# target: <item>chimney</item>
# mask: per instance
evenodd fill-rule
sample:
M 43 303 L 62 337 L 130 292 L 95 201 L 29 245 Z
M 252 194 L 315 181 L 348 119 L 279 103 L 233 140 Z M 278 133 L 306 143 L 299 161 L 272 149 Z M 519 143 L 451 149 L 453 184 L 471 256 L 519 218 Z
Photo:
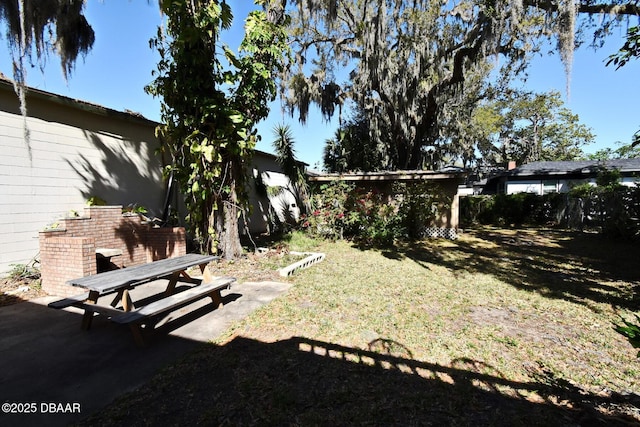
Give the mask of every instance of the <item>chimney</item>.
M 508 161 L 507 168 L 508 171 L 512 170 L 516 168 L 516 161 Z

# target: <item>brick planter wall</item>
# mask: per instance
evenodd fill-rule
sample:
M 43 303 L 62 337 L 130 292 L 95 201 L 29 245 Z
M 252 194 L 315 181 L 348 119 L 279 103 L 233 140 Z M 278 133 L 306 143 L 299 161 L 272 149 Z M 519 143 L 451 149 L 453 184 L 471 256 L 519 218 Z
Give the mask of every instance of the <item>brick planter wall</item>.
M 66 280 L 96 274 L 96 268 L 95 239 L 90 237 L 66 237 L 64 232 L 58 232 L 59 236 L 50 232 L 46 239 L 40 238 L 40 266 L 43 288 L 48 294 L 67 296 L 80 293 L 80 290 L 65 284 Z
M 184 228 L 155 228 L 142 222 L 140 215 L 122 214 L 122 206 L 94 206 L 85 208 L 84 215 L 79 217 L 62 219 L 57 229 L 39 232 L 42 283 L 42 287 L 47 293 L 66 297 L 80 293 L 82 290 L 66 284 L 68 280 L 97 273 L 96 250 L 102 248 L 112 249 L 122 253 L 109 259 L 113 268 L 120 268 L 147 263 L 152 261 L 186 254 L 186 234 Z

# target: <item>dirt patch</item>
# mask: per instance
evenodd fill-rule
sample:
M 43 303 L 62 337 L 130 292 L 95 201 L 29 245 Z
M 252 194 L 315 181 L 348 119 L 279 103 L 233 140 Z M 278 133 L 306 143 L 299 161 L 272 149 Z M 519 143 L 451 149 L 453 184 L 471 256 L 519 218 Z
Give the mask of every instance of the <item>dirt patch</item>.
M 295 257 L 290 256 L 287 251 L 270 251 L 262 253 L 248 253 L 235 260 L 222 260 L 209 264 L 208 268 L 213 275 L 222 276 L 220 275 L 235 277 L 238 282 L 280 281 L 284 280 L 279 274 L 277 269 L 287 266 L 296 260 Z
M 554 323 L 547 318 L 531 312 L 526 313 L 514 307 L 497 307 L 477 306 L 470 309 L 469 317 L 472 322 L 478 326 L 491 327 L 495 328 L 501 332 L 505 337 L 516 339 L 525 339 L 532 343 L 542 344 L 549 341 L 559 344 L 564 344 L 568 341 L 579 338 L 579 331 L 575 331 L 571 325 Z
M 26 301 L 43 296 L 48 295 L 40 287 L 40 278 L 16 278 L 8 277 L 0 280 L 0 306 L 6 306 Z

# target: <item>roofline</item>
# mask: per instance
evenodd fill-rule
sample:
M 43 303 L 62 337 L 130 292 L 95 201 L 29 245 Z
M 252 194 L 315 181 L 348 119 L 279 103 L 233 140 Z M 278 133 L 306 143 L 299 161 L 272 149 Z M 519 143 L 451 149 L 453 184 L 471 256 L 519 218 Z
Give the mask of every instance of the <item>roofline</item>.
M 31 87 L 27 86 L 26 96 L 47 101 L 106 117 L 114 117 L 140 124 L 156 127 L 162 124 L 158 122 L 147 118 L 140 113 L 129 111 L 120 111 L 82 100 L 76 99 Z M 0 90 L 4 90 L 14 92 L 13 81 L 0 73 Z M 273 154 L 258 150 L 253 150 L 257 153 L 259 153 L 276 158 L 278 157 Z M 303 165 L 308 166 L 306 162 L 298 161 Z
M 142 124 L 157 126 L 158 122 L 148 119 L 141 114 L 135 112 L 119 111 L 96 104 L 56 94 L 27 86 L 25 96 L 47 101 L 95 114 L 108 117 L 114 117 Z M 14 92 L 13 81 L 4 76 L 0 76 L 0 88 L 9 91 Z
M 591 161 L 554 161 L 546 162 L 542 161 L 525 164 L 513 169 L 503 172 L 501 176 L 512 177 L 526 177 L 566 175 L 583 176 L 593 176 L 598 174 L 601 168 L 618 170 L 622 175 L 636 173 L 640 171 L 640 165 L 634 167 L 626 164 L 636 159 L 612 159 L 604 161 L 595 160 Z M 561 164 L 572 165 L 571 169 L 562 170 L 552 166 L 546 169 L 545 168 L 535 169 L 527 166 L 535 164 L 543 165 L 545 162 L 554 165 Z M 579 164 L 583 165 L 580 167 L 575 167 Z
M 503 176 L 510 177 L 522 177 L 545 176 L 551 176 L 560 175 L 564 176 L 569 175 L 578 175 L 583 176 L 594 175 L 598 174 L 596 172 L 592 172 L 572 171 L 547 171 L 549 172 L 543 171 L 534 171 L 532 172 L 508 173 L 503 174 Z
M 511 178 L 526 178 L 535 177 L 558 176 L 575 176 L 590 177 L 597 176 L 599 172 L 594 170 L 588 170 L 580 169 L 582 170 L 564 171 L 538 171 L 514 173 L 505 173 L 500 176 Z M 622 175 L 630 175 L 637 174 L 640 170 L 638 169 L 618 169 L 618 172 Z
M 268 157 L 272 158 L 273 160 L 277 160 L 278 158 L 278 156 L 272 153 L 270 153 L 263 151 L 255 149 L 254 148 L 254 153 L 259 153 Z M 309 166 L 309 164 L 305 162 L 298 160 L 295 161 L 299 164 L 301 164 L 305 166 L 305 167 Z
M 307 177 L 309 180 L 315 182 L 328 182 L 337 180 L 354 182 L 371 181 L 406 181 L 429 180 L 458 179 L 466 175 L 466 172 L 448 173 L 433 171 L 393 171 L 391 172 L 374 172 L 341 174 L 337 173 L 321 174 Z

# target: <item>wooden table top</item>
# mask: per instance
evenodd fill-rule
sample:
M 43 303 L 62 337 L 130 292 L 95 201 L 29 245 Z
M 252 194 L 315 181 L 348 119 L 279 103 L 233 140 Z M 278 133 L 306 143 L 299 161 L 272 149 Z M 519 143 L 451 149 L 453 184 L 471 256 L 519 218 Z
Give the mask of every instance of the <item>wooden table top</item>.
M 184 271 L 189 268 L 198 265 L 206 264 L 219 258 L 218 256 L 194 254 L 188 254 L 182 256 L 160 260 L 145 264 L 106 272 L 67 281 L 68 284 L 88 289 L 92 291 L 96 291 L 101 294 L 139 283 L 148 281 L 167 276 L 175 272 Z

